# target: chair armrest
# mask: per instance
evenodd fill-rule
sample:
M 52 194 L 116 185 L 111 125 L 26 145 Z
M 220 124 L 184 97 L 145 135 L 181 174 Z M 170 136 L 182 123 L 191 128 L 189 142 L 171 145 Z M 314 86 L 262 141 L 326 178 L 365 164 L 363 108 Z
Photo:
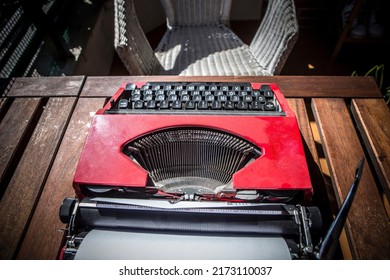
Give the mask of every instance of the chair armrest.
M 232 2 L 232 0 L 226 0 L 224 1 L 223 1 L 221 9 L 221 15 L 220 19 L 221 23 L 227 26 L 230 26 L 230 17 Z
M 278 75 L 282 69 L 290 53 L 298 38 L 299 30 L 296 13 L 294 2 L 293 0 L 272 0 L 274 1 L 269 1 L 265 15 L 250 45 L 250 48 L 253 54 L 264 69 L 272 75 Z
M 151 47 L 139 23 L 134 6 L 134 0 L 114 0 L 114 28 L 115 34 L 114 43 L 115 49 L 118 55 L 131 75 L 146 75 L 151 74 L 157 60 Z

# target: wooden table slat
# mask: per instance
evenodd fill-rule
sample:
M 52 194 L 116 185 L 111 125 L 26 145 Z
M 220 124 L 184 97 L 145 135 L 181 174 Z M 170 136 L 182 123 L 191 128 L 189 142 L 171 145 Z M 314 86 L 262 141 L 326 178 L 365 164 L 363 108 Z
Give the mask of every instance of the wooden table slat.
M 9 97 L 32 97 L 67 96 L 78 96 L 81 87 L 85 78 L 84 76 L 63 76 L 57 77 L 51 76 L 53 77 L 22 77 L 16 78 L 10 90 L 7 95 Z
M 329 206 L 328 195 L 328 188 L 326 188 L 325 182 L 321 171 L 319 158 L 310 123 L 304 99 L 300 98 L 288 98 L 287 100 L 291 109 L 293 110 L 297 118 L 301 134 L 303 138 L 303 144 L 305 149 L 306 157 L 314 194 L 313 195 L 313 204 L 319 207 L 322 213 L 323 225 L 323 233 L 325 234 L 329 227 L 333 219 L 332 212 Z
M 66 227 L 61 222 L 58 215 L 60 206 L 64 198 L 76 196 L 72 187 L 74 173 L 87 135 L 92 117 L 97 110 L 103 106 L 105 99 L 99 98 L 80 98 L 77 103 L 76 107 L 71 118 L 45 185 L 18 255 L 17 259 L 56 259 L 63 234 L 59 229 Z
M 287 101 L 290 107 L 294 112 L 297 118 L 299 126 L 300 131 L 303 137 L 304 144 L 308 149 L 310 151 L 310 155 L 315 164 L 319 165 L 319 160 L 318 155 L 313 136 L 307 112 L 305 108 L 305 101 L 301 98 L 288 98 Z
M 46 105 L 43 113 L 36 127 L 32 136 L 7 188 L 0 205 L 0 223 L 2 226 L 2 231 L 0 231 L 0 259 L 9 259 L 13 257 L 16 249 L 37 199 L 53 158 L 74 103 L 75 98 L 51 98 Z
M 38 109 L 40 102 L 40 98 L 31 98 L 29 99 L 19 99 L 14 101 L 11 106 L 4 118 L 0 124 L 0 183 L 2 182 L 7 169 L 14 155 L 17 148 L 23 140 L 23 136 L 28 128 L 32 120 L 35 113 Z
M 87 77 L 81 96 L 99 97 L 111 97 L 123 83 L 131 82 L 150 81 L 183 81 L 198 82 L 202 81 L 215 82 L 246 82 L 271 83 L 276 83 L 281 90 L 285 97 L 295 97 L 299 98 L 318 97 L 332 97 L 355 98 L 378 98 L 382 97 L 381 93 L 375 81 L 372 77 L 326 76 L 265 76 L 247 77 L 243 76 L 231 77 L 218 76 L 204 77 L 166 76 L 110 76 L 108 77 Z M 353 78 L 353 84 L 351 81 Z
M 390 123 L 390 114 L 389 109 L 381 99 L 367 99 L 363 100 L 355 99 L 352 102 L 352 112 L 362 137 L 382 186 L 383 190 L 390 202 Z
M 319 128 L 322 143 L 330 170 L 333 185 L 340 204 L 344 201 L 355 175 L 355 169 L 359 161 L 364 154 L 363 149 L 360 143 L 348 111 L 343 99 L 312 99 L 312 106 L 316 121 Z M 357 259 L 390 259 L 390 223 L 379 194 L 373 177 L 368 164 L 366 164 L 364 169 L 359 188 L 347 220 L 346 229 L 353 257 Z

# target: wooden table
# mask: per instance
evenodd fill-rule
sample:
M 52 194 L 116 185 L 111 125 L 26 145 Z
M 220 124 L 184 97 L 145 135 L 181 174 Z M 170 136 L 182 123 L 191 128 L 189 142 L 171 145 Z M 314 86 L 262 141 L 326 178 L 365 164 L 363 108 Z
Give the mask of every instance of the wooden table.
M 297 115 L 306 150 L 315 193 L 315 202 L 324 209 L 330 209 L 324 216 L 335 214 L 344 199 L 353 180 L 357 164 L 363 155 L 367 158 L 359 190 L 345 227 L 345 242 L 341 242 L 344 258 L 363 259 L 390 259 L 390 229 L 388 204 L 390 191 L 390 114 L 373 79 L 369 77 L 280 76 L 268 77 L 152 77 L 96 77 L 71 76 L 67 77 L 53 77 L 2 79 L 1 84 L 8 84 L 8 89 L 3 93 L 0 106 L 0 259 L 56 259 L 63 241 L 63 225 L 58 218 L 59 206 L 65 197 L 73 196 L 72 179 L 93 115 L 116 91 L 122 83 L 145 80 L 226 81 L 249 81 L 277 83 Z

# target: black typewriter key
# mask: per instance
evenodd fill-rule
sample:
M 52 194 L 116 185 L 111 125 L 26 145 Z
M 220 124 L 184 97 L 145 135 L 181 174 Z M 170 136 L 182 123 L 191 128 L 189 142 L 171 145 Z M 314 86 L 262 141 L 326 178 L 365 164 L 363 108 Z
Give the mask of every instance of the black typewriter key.
M 257 101 L 253 101 L 250 105 L 250 108 L 253 110 L 263 110 L 263 104 L 261 102 Z
M 269 90 L 270 91 L 266 91 L 264 92 L 264 96 L 267 98 L 273 98 L 274 96 L 274 95 L 273 91 Z
M 200 95 L 196 95 L 192 97 L 192 100 L 196 102 L 198 102 L 202 100 L 202 96 Z
M 187 88 L 187 90 L 192 91 L 194 91 L 196 89 L 195 85 L 188 85 Z
M 155 98 L 156 101 L 161 101 L 165 100 L 165 95 L 163 94 L 157 94 Z
M 268 111 L 275 111 L 276 109 L 275 105 L 273 104 L 275 103 L 268 101 L 270 102 L 266 102 L 264 106 L 265 110 Z
M 136 87 L 136 85 L 132 83 L 128 83 L 125 88 L 126 91 L 133 91 Z
M 234 95 L 230 97 L 230 101 L 235 102 L 239 102 L 240 101 L 240 97 L 238 95 Z
M 177 95 L 175 94 L 169 94 L 168 96 L 168 100 L 171 101 L 176 101 L 177 99 Z
M 234 87 L 233 85 L 233 90 L 236 91 L 240 91 L 241 90 L 241 86 L 237 85 L 235 85 Z
M 175 88 L 175 90 L 180 91 L 184 90 L 183 89 L 183 85 L 177 85 Z
M 222 107 L 222 103 L 220 101 L 216 100 L 214 101 L 213 101 L 211 106 L 213 110 L 214 109 L 221 109 Z
M 228 110 L 234 110 L 235 106 L 235 103 L 231 101 L 227 101 L 226 103 L 225 101 L 225 106 L 224 108 Z
M 146 107 L 146 108 L 151 109 L 157 108 L 156 107 L 156 101 L 155 100 L 151 100 L 147 102 Z
M 261 103 L 265 103 L 266 101 L 265 97 L 261 95 L 259 96 L 257 96 L 255 100 L 261 102 Z
M 206 101 L 211 101 L 209 102 L 214 101 L 214 95 L 210 94 L 208 95 L 206 95 L 205 98 Z
M 165 100 L 161 101 L 159 105 L 160 109 L 168 109 L 169 107 L 169 102 L 168 100 Z
M 186 94 L 184 94 L 181 96 L 181 100 L 185 102 L 185 101 L 189 101 L 190 99 L 190 95 Z
M 252 93 L 252 97 L 253 95 L 255 97 L 260 96 L 260 91 L 253 91 Z
M 145 94 L 144 97 L 144 101 L 148 101 L 153 100 L 153 94 L 149 93 L 151 94 L 147 93 L 149 94 Z
M 187 101 L 185 104 L 185 108 L 188 109 L 195 109 L 195 102 L 191 100 Z
M 171 108 L 176 109 L 181 109 L 182 107 L 182 102 L 180 100 L 176 100 L 172 102 L 171 107 Z
M 144 104 L 145 103 L 141 100 L 138 100 L 134 102 L 134 108 L 137 109 L 142 109 Z
M 133 93 L 131 96 L 131 100 L 134 101 L 140 100 L 141 98 L 141 94 L 139 93 Z
M 250 95 L 245 96 L 243 97 L 243 101 L 248 102 L 252 102 L 252 96 Z
M 118 108 L 121 109 L 127 109 L 129 103 L 127 99 L 121 99 L 120 101 L 119 99 Z
M 266 84 L 262 84 L 264 85 L 261 85 L 260 90 L 261 92 L 270 91 L 271 91 L 271 89 L 270 85 Z
M 228 91 L 227 94 L 229 96 L 234 96 L 236 94 L 235 91 Z
M 199 90 L 196 90 L 192 92 L 191 93 L 192 96 L 196 96 L 201 94 Z
M 240 110 L 244 110 L 248 109 L 248 103 L 243 101 L 241 101 L 237 103 L 237 108 Z
M 212 92 L 209 90 L 205 91 L 203 91 L 202 96 L 212 95 Z
M 219 95 L 217 99 L 219 100 L 217 101 L 226 102 L 227 100 L 227 96 L 225 95 Z
M 207 89 L 206 88 L 205 85 L 200 85 L 198 88 L 199 91 L 203 91 Z
M 198 109 L 208 109 L 208 102 L 204 100 L 203 100 L 201 101 L 200 101 L 198 105 Z

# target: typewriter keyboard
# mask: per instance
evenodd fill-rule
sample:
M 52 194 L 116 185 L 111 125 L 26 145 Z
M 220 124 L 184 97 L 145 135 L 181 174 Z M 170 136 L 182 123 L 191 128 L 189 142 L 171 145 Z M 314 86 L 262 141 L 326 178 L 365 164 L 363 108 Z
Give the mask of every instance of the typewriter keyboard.
M 125 89 L 116 101 L 111 100 L 111 108 L 105 112 L 111 114 L 129 114 L 140 113 L 173 114 L 223 114 L 228 115 L 232 114 L 255 115 L 265 115 L 278 116 L 285 115 L 273 91 L 269 85 L 264 84 L 258 89 L 253 89 L 250 83 L 227 83 L 195 82 L 197 83 L 183 82 L 172 83 L 166 82 L 149 82 L 138 88 L 135 84 L 127 84 Z

